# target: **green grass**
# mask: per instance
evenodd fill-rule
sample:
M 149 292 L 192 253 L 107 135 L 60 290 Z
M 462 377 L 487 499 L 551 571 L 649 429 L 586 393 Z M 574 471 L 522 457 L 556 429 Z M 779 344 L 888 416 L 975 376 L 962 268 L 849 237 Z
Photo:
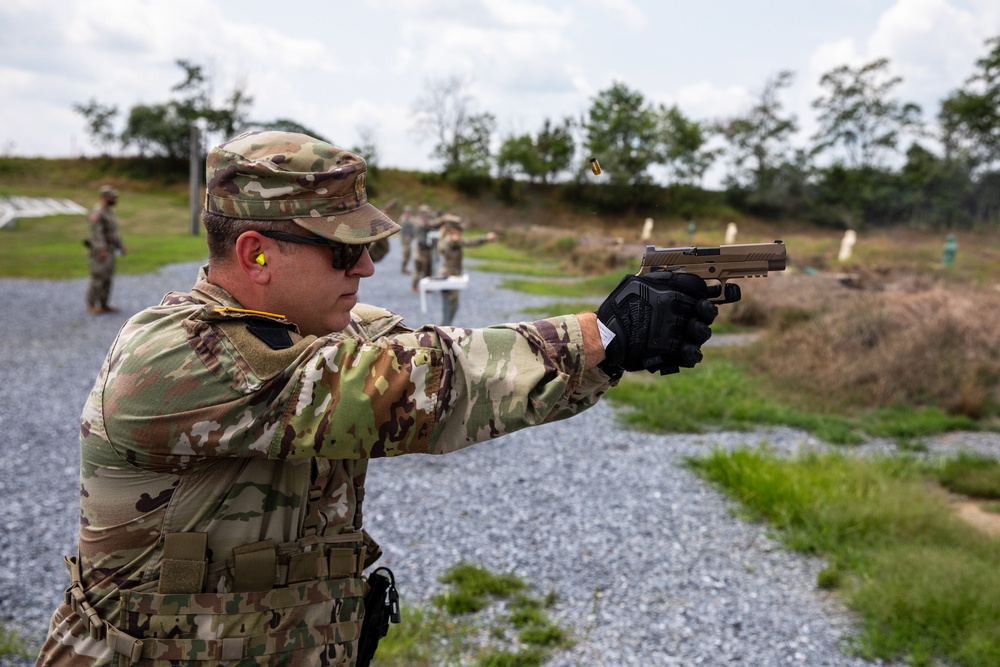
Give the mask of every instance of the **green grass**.
M 117 272 L 127 274 L 147 273 L 170 263 L 204 260 L 207 256 L 204 233 L 194 237 L 190 233 L 190 217 L 187 196 L 171 192 L 129 192 L 122 192 L 117 213 L 127 254 L 118 258 Z M 65 279 L 87 277 L 87 251 L 81 242 L 89 236 L 89 226 L 85 214 L 19 219 L 13 229 L 0 230 L 0 239 L 12 260 L 0 265 L 0 276 L 8 277 Z M 46 192 L 48 196 L 67 197 L 89 208 L 97 197 L 87 192 L 70 190 L 59 193 Z M 35 196 L 41 193 L 21 191 L 28 196 Z
M 788 426 L 802 429 L 829 443 L 858 446 L 871 437 L 889 437 L 910 448 L 914 439 L 950 431 L 981 429 L 985 426 L 969 418 L 952 416 L 934 408 L 922 409 L 910 406 L 899 406 L 890 410 L 864 411 L 848 416 L 822 412 L 801 397 L 801 403 L 768 387 L 764 379 L 754 374 L 739 358 L 740 352 L 708 349 L 706 356 L 711 357 L 697 366 L 670 377 L 669 381 L 659 381 L 659 377 L 643 373 L 627 374 L 618 387 L 608 392 L 607 398 L 628 409 L 619 414 L 620 420 L 631 427 L 654 432 L 686 432 L 699 433 L 717 430 L 750 430 L 758 426 Z
M 562 298 L 581 298 L 598 296 L 603 297 L 610 294 L 628 271 L 617 271 L 590 278 L 576 279 L 569 279 L 558 281 L 542 281 L 512 278 L 501 282 L 500 287 L 532 295 Z
M 508 574 L 496 574 L 474 564 L 459 563 L 440 577 L 447 589 L 432 599 L 432 604 L 425 608 L 404 605 L 401 611 L 402 624 L 391 626 L 388 635 L 380 643 L 373 664 L 381 667 L 474 665 L 478 667 L 540 667 L 554 649 L 570 644 L 566 632 L 549 619 L 547 610 L 556 602 L 553 593 L 543 597 L 531 594 L 529 585 L 518 577 Z M 503 603 L 505 613 L 499 615 L 499 622 L 488 627 L 478 614 L 496 603 Z
M 762 449 L 729 452 L 715 451 L 705 458 L 689 459 L 690 467 L 740 501 L 753 517 L 766 519 L 779 529 L 780 538 L 790 549 L 823 556 L 832 566 L 821 572 L 816 585 L 841 591 L 847 604 L 862 616 L 861 632 L 852 649 L 866 658 L 903 659 L 914 665 L 931 665 L 937 658 L 972 667 L 1000 667 L 1000 542 L 977 532 L 954 516 L 942 491 L 934 492 L 920 466 L 900 458 L 859 459 L 838 454 L 810 454 L 782 460 Z
M 993 458 L 962 452 L 955 458 L 945 461 L 936 472 L 936 477 L 941 484 L 953 492 L 984 499 L 1000 500 L 1000 462 Z
M 31 658 L 37 654 L 38 649 L 31 650 L 22 640 L 16 631 L 9 630 L 0 623 L 0 658 Z

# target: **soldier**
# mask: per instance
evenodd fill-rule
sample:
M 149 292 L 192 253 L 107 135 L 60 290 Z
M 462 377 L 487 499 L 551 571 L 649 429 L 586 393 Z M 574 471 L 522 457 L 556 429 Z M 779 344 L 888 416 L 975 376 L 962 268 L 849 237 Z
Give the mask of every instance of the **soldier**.
M 464 226 L 460 217 L 452 214 L 446 214 L 442 217 L 441 234 L 438 244 L 438 251 L 441 262 L 439 273 L 441 277 L 461 276 L 463 272 L 463 260 L 464 248 L 477 246 L 496 240 L 496 233 L 490 232 L 485 236 L 475 239 L 463 239 L 463 232 Z M 442 324 L 448 326 L 452 324 L 459 305 L 459 290 L 441 290 L 443 314 Z
M 368 459 L 412 453 L 446 453 L 535 424 L 569 417 L 594 404 L 625 370 L 672 370 L 697 363 L 715 313 L 703 281 L 691 275 L 627 276 L 597 312 L 480 329 L 407 328 L 393 312 L 357 303 L 359 282 L 375 273 L 367 245 L 400 229 L 367 200 L 364 159 L 304 134 L 266 131 L 245 133 L 209 151 L 204 223 L 209 259 L 190 292 L 172 294 L 126 321 L 107 356 L 81 417 L 81 482 L 79 554 L 67 559 L 71 576 L 65 602 L 54 613 L 37 665 L 183 664 L 188 665 L 367 665 L 358 648 L 365 612 L 363 572 L 381 555 L 378 546 L 363 529 L 362 508 Z M 663 326 L 651 336 L 649 321 Z
M 90 231 L 89 238 L 84 242 L 88 249 L 88 260 L 90 275 L 90 281 L 86 296 L 88 314 L 98 314 L 118 312 L 117 308 L 109 305 L 109 301 L 117 254 L 125 255 L 126 250 L 120 235 L 119 224 L 113 209 L 117 202 L 118 191 L 110 185 L 102 185 L 99 191 L 100 201 L 92 209 L 89 215 Z
M 401 229 L 400 238 L 402 253 L 401 273 L 408 274 L 408 267 L 411 257 L 412 245 L 414 234 L 413 210 L 411 205 L 405 205 L 401 216 L 399 222 Z
M 420 279 L 431 276 L 433 271 L 433 246 L 428 234 L 439 225 L 438 221 L 432 219 L 432 211 L 428 205 L 422 204 L 418 209 L 417 215 L 414 221 L 414 243 L 415 247 L 414 268 L 411 286 L 413 291 L 417 292 Z

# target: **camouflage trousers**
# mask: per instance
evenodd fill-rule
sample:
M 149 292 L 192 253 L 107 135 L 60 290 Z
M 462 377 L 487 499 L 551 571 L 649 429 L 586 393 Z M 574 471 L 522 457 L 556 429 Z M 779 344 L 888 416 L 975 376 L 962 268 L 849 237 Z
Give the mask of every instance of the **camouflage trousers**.
M 401 238 L 402 259 L 401 264 L 401 271 L 406 274 L 412 253 L 412 239 Z
M 442 300 L 442 306 L 443 314 L 442 325 L 447 326 L 451 325 L 458 309 L 459 301 L 459 290 L 446 290 L 441 292 Z
M 86 296 L 87 306 L 106 306 L 109 301 L 115 267 L 115 256 L 113 252 L 108 251 L 104 259 L 100 259 L 97 253 L 93 252 L 89 253 L 89 262 L 90 280 Z
M 433 269 L 433 257 L 431 249 L 418 245 L 414 257 L 414 268 L 412 280 L 412 287 L 415 292 L 418 288 L 419 280 L 424 277 L 430 277 Z

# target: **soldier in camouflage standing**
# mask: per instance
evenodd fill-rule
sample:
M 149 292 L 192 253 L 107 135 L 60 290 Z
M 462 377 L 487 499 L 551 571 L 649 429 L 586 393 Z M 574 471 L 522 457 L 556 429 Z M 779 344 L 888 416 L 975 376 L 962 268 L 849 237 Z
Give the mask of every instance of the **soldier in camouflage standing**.
M 530 426 L 569 417 L 594 404 L 625 370 L 672 370 L 697 363 L 717 309 L 704 299 L 706 284 L 695 276 L 628 276 L 596 312 L 476 329 L 429 327 L 412 330 L 390 311 L 357 303 L 359 282 L 375 273 L 367 245 L 398 231 L 398 225 L 367 201 L 365 162 L 360 157 L 303 134 L 267 131 L 246 133 L 212 149 L 207 157 L 205 225 L 209 259 L 190 292 L 172 294 L 126 321 L 110 350 L 81 416 L 81 484 L 78 553 L 66 559 L 71 579 L 65 601 L 54 613 L 36 665 L 277 665 L 300 666 L 368 664 L 360 649 L 366 611 L 364 571 L 381 555 L 377 543 L 363 530 L 362 509 L 368 459 L 412 453 L 444 454 Z
M 401 273 L 405 274 L 409 273 L 408 267 L 412 254 L 412 249 L 414 234 L 413 209 L 411 205 L 404 205 L 402 213 L 399 222 L 401 229 L 400 236 L 400 240 L 402 252 Z
M 100 201 L 92 209 L 89 215 L 90 235 L 85 244 L 88 248 L 88 260 L 90 275 L 90 281 L 86 295 L 87 311 L 92 315 L 119 311 L 110 305 L 109 301 L 117 254 L 125 254 L 126 250 L 121 238 L 118 220 L 113 210 L 118 198 L 118 191 L 111 186 L 105 185 L 100 188 Z
M 444 278 L 463 275 L 464 248 L 477 246 L 496 240 L 496 234 L 491 232 L 484 236 L 474 239 L 463 239 L 463 232 L 464 225 L 460 217 L 452 214 L 446 214 L 442 216 L 441 235 L 438 242 L 438 252 L 441 261 L 439 275 Z M 443 313 L 442 325 L 448 326 L 452 324 L 459 305 L 459 290 L 441 290 Z
M 428 205 L 422 204 L 418 209 L 414 222 L 414 243 L 415 247 L 414 262 L 414 269 L 411 284 L 413 292 L 417 292 L 420 279 L 431 276 L 433 272 L 433 245 L 429 238 L 429 234 L 432 230 L 437 228 L 436 221 L 432 219 L 432 211 Z

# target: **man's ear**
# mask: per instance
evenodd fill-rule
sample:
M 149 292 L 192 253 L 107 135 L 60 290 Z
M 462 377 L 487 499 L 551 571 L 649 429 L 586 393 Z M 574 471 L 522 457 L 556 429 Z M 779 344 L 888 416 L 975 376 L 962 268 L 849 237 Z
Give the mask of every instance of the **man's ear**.
M 253 282 L 260 285 L 266 284 L 270 281 L 271 273 L 267 260 L 267 254 L 264 247 L 266 244 L 265 237 L 255 231 L 247 231 L 240 235 L 237 240 L 235 246 L 236 259 L 243 273 Z

